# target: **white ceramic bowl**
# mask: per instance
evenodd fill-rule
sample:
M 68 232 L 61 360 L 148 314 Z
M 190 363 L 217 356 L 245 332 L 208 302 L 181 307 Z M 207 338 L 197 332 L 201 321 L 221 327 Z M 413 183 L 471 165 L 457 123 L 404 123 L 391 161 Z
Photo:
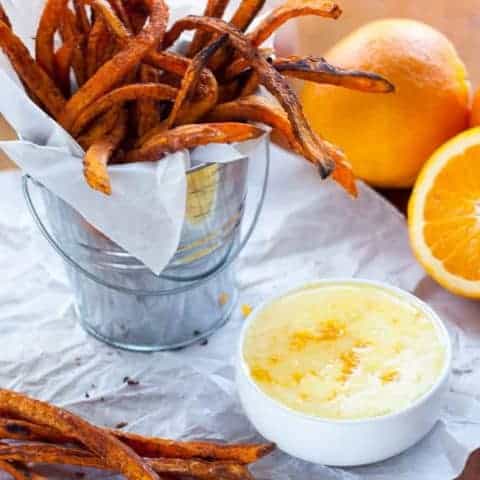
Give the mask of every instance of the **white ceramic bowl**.
M 357 466 L 381 461 L 405 451 L 424 437 L 433 427 L 440 417 L 444 394 L 448 388 L 449 375 L 451 370 L 452 352 L 450 338 L 443 322 L 431 308 L 416 297 L 402 290 L 383 283 L 352 279 L 332 279 L 313 283 L 286 293 L 285 296 L 308 287 L 352 284 L 379 287 L 416 306 L 439 327 L 441 338 L 446 348 L 446 357 L 444 369 L 431 389 L 407 408 L 396 413 L 378 417 L 356 420 L 335 420 L 323 419 L 298 412 L 272 398 L 262 391 L 251 377 L 243 353 L 244 340 L 247 331 L 258 315 L 267 305 L 276 300 L 271 300 L 261 305 L 252 312 L 245 324 L 241 335 L 237 355 L 237 387 L 243 407 L 250 421 L 265 438 L 277 444 L 280 449 L 291 455 L 307 461 L 333 466 Z

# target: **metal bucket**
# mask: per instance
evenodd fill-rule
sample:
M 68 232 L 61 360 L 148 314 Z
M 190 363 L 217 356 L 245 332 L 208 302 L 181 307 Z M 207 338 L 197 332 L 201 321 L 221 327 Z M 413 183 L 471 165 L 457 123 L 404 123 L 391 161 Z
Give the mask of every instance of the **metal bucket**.
M 159 276 L 155 275 L 143 264 L 88 224 L 77 211 L 38 182 L 26 175 L 23 180 L 24 194 L 32 215 L 44 236 L 65 261 L 68 277 L 73 291 L 76 311 L 85 329 L 100 340 L 120 348 L 139 351 L 155 351 L 181 348 L 206 338 L 218 329 L 228 320 L 236 304 L 238 295 L 233 264 L 253 232 L 263 204 L 269 169 L 269 145 L 267 139 L 256 148 L 251 158 L 245 158 L 228 163 L 203 164 L 187 171 L 188 188 L 186 217 L 178 250 L 168 266 Z M 35 186 L 35 201 L 32 196 L 31 185 Z

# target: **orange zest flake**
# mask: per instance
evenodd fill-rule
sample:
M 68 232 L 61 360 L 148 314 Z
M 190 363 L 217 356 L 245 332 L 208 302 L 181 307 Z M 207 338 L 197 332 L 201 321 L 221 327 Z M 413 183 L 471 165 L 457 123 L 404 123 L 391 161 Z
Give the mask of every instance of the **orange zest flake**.
M 269 383 L 269 384 L 273 383 L 273 379 L 269 372 L 265 369 L 259 366 L 253 366 L 251 369 L 251 374 L 254 379 L 258 382 L 265 383 Z
M 318 331 L 300 330 L 293 333 L 290 338 L 290 349 L 296 351 L 302 351 L 308 344 L 328 341 L 333 341 L 345 336 L 346 330 L 345 324 L 336 320 L 328 320 L 319 326 Z
M 400 374 L 399 374 L 398 370 L 392 369 L 390 369 L 381 374 L 380 379 L 381 380 L 383 384 L 391 383 L 399 379 Z
M 225 306 L 229 301 L 229 295 L 226 293 L 221 293 L 218 300 L 220 306 Z
M 295 372 L 292 374 L 292 378 L 294 382 L 298 385 L 302 380 L 304 378 L 304 374 L 303 374 L 300 372 Z
M 339 376 L 339 381 L 344 382 L 352 375 L 354 371 L 358 366 L 360 362 L 359 355 L 352 350 L 344 352 L 340 355 L 340 360 L 342 364 L 341 373 L 340 378 Z
M 277 365 L 280 361 L 280 357 L 276 355 L 271 355 L 268 360 L 272 365 Z

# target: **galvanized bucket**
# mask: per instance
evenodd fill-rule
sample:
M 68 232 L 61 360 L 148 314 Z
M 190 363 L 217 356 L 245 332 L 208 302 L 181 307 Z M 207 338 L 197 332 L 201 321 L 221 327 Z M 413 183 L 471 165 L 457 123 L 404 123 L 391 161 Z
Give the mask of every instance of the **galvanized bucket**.
M 269 171 L 269 143 L 267 139 L 255 149 L 254 158 L 244 158 L 228 163 L 202 164 L 187 171 L 188 188 L 186 216 L 178 249 L 173 259 L 161 275 L 155 275 L 143 264 L 88 224 L 78 212 L 34 179 L 24 175 L 23 184 L 25 199 L 34 219 L 45 237 L 65 262 L 68 276 L 73 292 L 76 311 L 83 326 L 91 334 L 110 345 L 134 351 L 155 351 L 181 348 L 204 339 L 221 327 L 229 318 L 236 304 L 238 295 L 233 264 L 254 230 L 263 204 Z M 32 185 L 35 190 L 35 201 L 32 195 Z

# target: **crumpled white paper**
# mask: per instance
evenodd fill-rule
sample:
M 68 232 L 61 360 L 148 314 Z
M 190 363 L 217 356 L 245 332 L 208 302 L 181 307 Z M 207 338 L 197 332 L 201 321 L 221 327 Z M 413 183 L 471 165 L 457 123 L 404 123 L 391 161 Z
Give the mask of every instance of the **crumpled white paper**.
M 14 128 L 21 140 L 12 142 L 0 142 L 0 147 L 18 166 L 76 209 L 88 222 L 147 266 L 156 274 L 162 272 L 177 250 L 184 221 L 186 198 L 186 167 L 199 162 L 231 162 L 249 155 L 244 148 L 241 153 L 232 145 L 210 145 L 193 151 L 191 157 L 186 150 L 165 157 L 162 161 L 135 165 L 118 165 L 110 167 L 113 194 L 108 197 L 89 188 L 83 178 L 82 167 L 83 150 L 64 130 L 29 99 L 7 59 L 0 52 L 0 112 Z M 30 48 L 45 0 L 32 0 L 26 9 L 24 0 L 11 0 L 4 3 L 15 31 Z M 191 7 L 187 2 L 171 3 L 171 22 L 186 14 Z M 252 149 L 258 144 L 253 142 Z
M 244 320 L 238 307 L 231 321 L 211 338 L 207 346 L 195 346 L 178 352 L 144 355 L 114 350 L 89 337 L 80 327 L 72 305 L 72 297 L 63 272 L 61 261 L 37 232 L 21 198 L 19 174 L 0 174 L 0 269 L 2 273 L 2 288 L 0 292 L 0 384 L 64 406 L 98 424 L 112 426 L 126 420 L 129 430 L 175 438 L 200 438 L 233 441 L 253 441 L 259 438 L 242 412 L 235 390 L 233 360 L 239 332 Z M 267 298 L 306 281 L 335 276 L 360 277 L 389 282 L 413 292 L 430 303 L 447 322 L 454 342 L 454 371 L 441 420 L 431 434 L 404 454 L 376 465 L 349 469 L 338 469 L 308 464 L 278 452 L 259 463 L 252 469 L 259 480 L 312 480 L 452 480 L 462 469 L 469 452 L 480 446 L 480 304 L 451 296 L 426 277 L 410 253 L 404 218 L 388 203 L 367 187 L 360 185 L 361 196 L 353 202 L 335 184 L 321 182 L 309 165 L 273 146 L 272 151 L 272 171 L 265 207 L 253 237 L 237 263 L 240 304 L 256 305 Z M 71 478 L 66 473 L 49 469 L 49 478 Z M 129 386 L 122 381 L 126 375 L 141 382 L 139 386 Z

